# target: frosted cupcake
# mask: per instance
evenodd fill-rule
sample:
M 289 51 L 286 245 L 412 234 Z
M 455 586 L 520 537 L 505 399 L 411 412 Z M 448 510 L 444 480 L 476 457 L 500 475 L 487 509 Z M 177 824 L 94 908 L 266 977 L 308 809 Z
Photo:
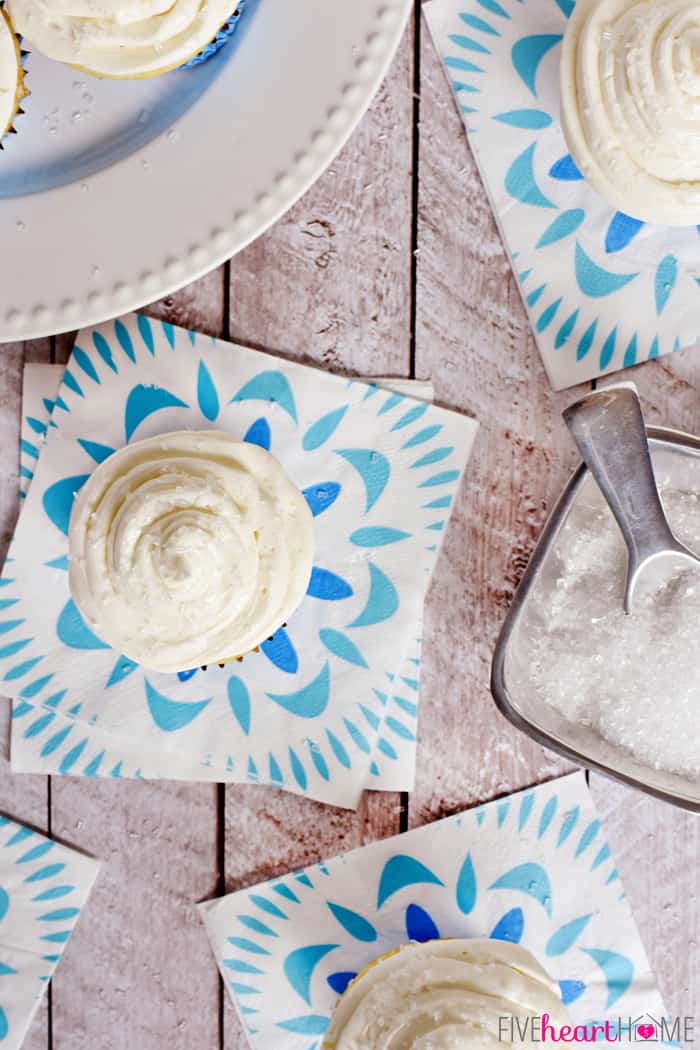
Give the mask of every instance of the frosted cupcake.
M 2 149 L 2 139 L 8 133 L 14 131 L 14 121 L 17 114 L 21 112 L 20 105 L 27 92 L 25 88 L 21 53 L 19 43 L 6 12 L 0 5 L 0 149 Z
M 476 1050 L 491 1045 L 553 1045 L 540 1037 L 540 1019 L 547 1013 L 553 1029 L 570 1023 L 556 985 L 528 951 L 519 946 L 491 939 L 457 939 L 412 943 L 386 955 L 367 967 L 352 981 L 338 1003 L 321 1050 L 387 1050 L 394 1047 L 410 1047 L 419 1050 Z M 523 1025 L 523 1018 L 537 1018 L 533 1027 Z M 510 1028 L 509 1019 L 520 1018 L 520 1033 L 514 1023 Z
M 226 661 L 251 651 L 287 621 L 306 593 L 312 567 L 313 545 L 312 517 L 305 499 L 270 452 L 217 431 L 180 431 L 133 443 L 102 461 L 79 493 L 74 503 L 69 530 L 70 590 L 75 603 L 94 634 L 146 669 L 173 672 Z
M 561 60 L 561 123 L 573 160 L 594 188 L 616 208 L 637 219 L 667 225 L 692 225 L 700 222 L 700 3 L 683 0 L 577 0 L 566 29 Z
M 49 57 L 96 76 L 115 79 L 142 79 L 158 76 L 174 69 L 202 61 L 218 50 L 233 32 L 244 5 L 244 0 L 10 0 L 9 5 L 15 28 L 32 46 Z

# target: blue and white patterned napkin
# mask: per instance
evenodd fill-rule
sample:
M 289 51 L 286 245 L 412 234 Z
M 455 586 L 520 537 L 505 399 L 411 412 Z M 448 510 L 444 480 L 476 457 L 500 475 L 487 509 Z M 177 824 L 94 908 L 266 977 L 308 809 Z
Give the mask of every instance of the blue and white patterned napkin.
M 341 805 L 352 805 L 400 756 L 392 741 L 415 736 L 417 638 L 424 596 L 451 504 L 477 427 L 472 420 L 393 393 L 133 316 L 81 333 L 57 397 L 42 450 L 36 468 L 4 572 L 7 618 L 1 622 L 0 669 L 4 668 L 3 692 L 13 696 L 15 723 L 24 719 L 23 746 L 12 753 L 13 768 L 43 769 L 47 758 L 64 774 L 176 776 L 194 761 L 201 771 L 199 778 L 269 783 Z M 180 427 L 218 426 L 269 446 L 306 494 L 315 514 L 316 565 L 307 600 L 276 641 L 232 668 L 177 675 L 148 675 L 101 644 L 85 627 L 69 598 L 66 572 L 67 526 L 73 494 L 100 458 L 129 440 Z
M 562 37 L 574 0 L 431 0 L 422 7 L 465 124 L 469 141 L 519 284 L 547 373 L 556 390 L 696 343 L 700 337 L 700 251 L 699 228 L 668 228 L 646 225 L 614 210 L 582 178 L 568 153 L 559 122 L 559 57 Z
M 71 850 L 5 817 L 0 815 L 0 1045 L 6 1050 L 18 1050 L 86 902 L 98 872 L 98 862 Z
M 255 1050 L 310 1050 L 326 1030 L 337 998 L 352 977 L 374 959 L 409 940 L 426 940 L 438 937 L 492 937 L 524 945 L 559 983 L 575 1024 L 607 1020 L 620 1029 L 623 1041 L 634 1042 L 635 1024 L 661 1020 L 665 1011 L 582 772 L 577 773 L 279 878 L 199 905 L 222 976 Z

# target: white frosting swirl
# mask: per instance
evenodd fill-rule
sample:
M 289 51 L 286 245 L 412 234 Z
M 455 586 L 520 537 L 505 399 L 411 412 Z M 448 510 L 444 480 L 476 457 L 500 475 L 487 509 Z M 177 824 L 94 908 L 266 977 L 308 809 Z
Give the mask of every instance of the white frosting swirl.
M 341 997 L 324 1042 L 322 1050 L 484 1050 L 511 1045 L 511 1038 L 519 1046 L 550 1045 L 539 1041 L 539 1029 L 521 1039 L 517 1030 L 501 1023 L 500 1019 L 538 1017 L 547 1013 L 554 1027 L 570 1023 L 556 985 L 526 949 L 506 942 L 482 939 L 454 939 L 411 944 L 383 958 L 363 971 Z
M 198 53 L 212 40 L 236 9 L 237 0 L 9 0 L 12 18 L 18 32 L 37 49 L 52 58 L 70 64 L 97 75 L 112 78 L 138 78 L 156 75 L 181 66 Z
M 130 444 L 101 463 L 78 494 L 72 511 L 69 533 L 71 595 L 84 618 L 100 638 L 147 669 L 174 672 L 216 662 L 250 651 L 283 624 L 302 600 L 310 577 L 313 553 L 312 517 L 305 499 L 270 453 L 218 431 L 180 431 Z
M 0 6 L 0 139 L 10 129 L 21 99 L 24 95 L 23 78 L 19 45 L 6 14 Z
M 587 179 L 615 207 L 636 218 L 667 225 L 689 225 L 700 223 L 700 4 L 695 0 L 577 0 L 565 34 L 561 64 L 561 122 L 573 159 Z

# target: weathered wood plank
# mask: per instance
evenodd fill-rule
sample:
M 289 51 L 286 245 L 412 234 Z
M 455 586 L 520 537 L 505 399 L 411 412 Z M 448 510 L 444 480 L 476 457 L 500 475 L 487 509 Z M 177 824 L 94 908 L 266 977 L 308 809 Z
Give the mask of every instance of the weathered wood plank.
M 4 562 L 19 508 L 19 437 L 23 364 L 25 360 L 46 361 L 50 360 L 50 345 L 48 340 L 11 344 L 0 347 L 0 565 Z M 9 743 L 10 702 L 0 698 L 0 739 L 2 743 L 0 762 L 0 811 L 45 832 L 48 826 L 48 801 L 47 778 L 39 776 L 17 776 L 11 774 L 8 761 Z M 45 996 L 24 1043 L 25 1050 L 47 1050 L 49 1026 L 48 1022 L 49 1006 L 48 1000 Z
M 558 414 L 573 394 L 552 395 L 525 318 L 525 313 L 443 73 L 424 25 L 422 34 L 416 344 L 417 376 L 433 378 L 438 401 L 476 416 L 481 426 L 429 595 L 426 610 L 417 786 L 409 805 L 413 825 L 477 801 L 487 799 L 561 772 L 566 764 L 515 731 L 497 712 L 489 692 L 490 663 L 496 635 L 544 520 L 576 458 Z
M 412 31 L 410 27 L 387 79 L 365 118 L 346 147 L 313 189 L 271 230 L 232 261 L 230 332 L 233 339 L 338 371 L 374 375 L 408 375 L 410 359 L 411 244 Z M 399 831 L 400 802 L 397 795 L 368 795 L 357 813 L 343 811 L 270 790 L 238 785 L 226 788 L 226 887 L 229 891 Z M 223 1013 L 226 1050 L 243 1050 L 248 1044 L 228 998 Z
M 700 948 L 697 943 L 700 923 L 700 870 L 697 859 L 700 849 L 700 824 L 697 817 L 597 776 L 591 776 L 591 787 L 604 820 L 609 839 L 654 972 L 658 979 L 670 1015 L 697 1014 L 700 1009 Z M 647 422 L 665 425 L 696 434 L 700 433 L 700 352 L 695 349 L 662 358 L 626 371 L 624 378 L 634 380 L 639 391 Z
M 54 777 L 51 804 L 52 831 L 105 861 L 85 915 L 54 980 L 52 1004 L 53 1050 L 91 1050 L 103 1046 L 113 1050 L 192 1050 L 219 1050 L 220 984 L 208 943 L 193 904 L 217 891 L 219 852 L 217 790 L 215 785 L 108 781 Z M 148 311 L 172 322 L 222 335 L 223 268 L 166 302 L 155 304 Z M 58 341 L 57 358 L 64 360 L 73 342 L 69 337 Z

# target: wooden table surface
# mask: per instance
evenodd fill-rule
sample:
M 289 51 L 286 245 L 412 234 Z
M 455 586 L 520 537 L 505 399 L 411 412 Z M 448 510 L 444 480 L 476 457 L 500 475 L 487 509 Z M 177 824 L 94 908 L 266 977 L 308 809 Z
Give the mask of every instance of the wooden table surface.
M 105 862 L 86 914 L 77 929 L 25 1044 L 27 1050 L 241 1050 L 248 1045 L 224 991 L 193 902 L 244 886 L 557 775 L 570 767 L 513 729 L 497 712 L 489 693 L 489 669 L 495 636 L 544 521 L 576 459 L 559 414 L 576 392 L 551 393 L 455 107 L 417 6 L 385 83 L 350 142 L 315 186 L 275 227 L 226 265 L 190 287 L 148 308 L 154 316 L 340 372 L 432 378 L 439 403 L 478 417 L 481 427 L 427 602 L 417 779 L 412 795 L 368 794 L 355 814 L 260 787 L 153 783 L 13 775 L 0 758 L 0 809 L 87 850 Z M 697 947 L 700 826 L 698 818 L 593 775 L 590 781 L 669 1014 L 700 1014 L 700 954 Z M 0 347 L 0 555 L 5 553 L 17 514 L 19 406 L 23 361 L 65 361 L 70 337 Z M 647 419 L 700 433 L 700 350 L 645 363 L 630 373 L 642 393 Z M 6 727 L 9 704 L 2 703 L 0 717 Z

